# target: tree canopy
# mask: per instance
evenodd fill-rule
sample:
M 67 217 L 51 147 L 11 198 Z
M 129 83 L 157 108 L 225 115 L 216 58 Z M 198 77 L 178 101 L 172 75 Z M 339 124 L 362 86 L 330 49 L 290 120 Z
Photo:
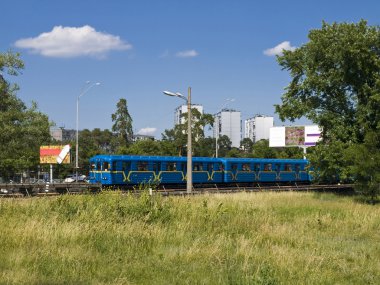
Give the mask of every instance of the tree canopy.
M 364 141 L 370 141 L 369 137 L 378 136 L 380 129 L 380 30 L 378 26 L 368 26 L 366 21 L 362 20 L 358 23 L 337 23 L 329 24 L 323 21 L 321 29 L 311 30 L 308 35 L 309 41 L 293 51 L 284 51 L 283 55 L 278 57 L 278 62 L 283 69 L 289 71 L 291 76 L 291 81 L 282 97 L 282 104 L 276 106 L 276 111 L 282 120 L 289 119 L 293 121 L 304 116 L 322 128 L 322 142 L 314 149 L 314 153 L 310 156 L 317 169 L 321 170 L 322 176 L 336 174 L 342 179 L 355 177 L 349 164 L 350 159 L 348 153 L 368 146 Z M 374 142 L 371 146 L 371 151 L 375 156 L 379 151 L 379 142 Z M 367 171 L 380 171 L 378 164 L 374 169 L 369 167 Z M 363 147 L 357 148 L 358 144 Z
M 49 121 L 47 116 L 39 111 L 35 102 L 29 108 L 15 95 L 19 87 L 15 84 L 11 84 L 0 74 L 0 176 L 6 179 L 10 179 L 17 172 L 21 172 L 29 169 L 39 164 L 39 146 L 50 142 Z M 17 76 L 24 65 L 18 54 L 9 52 L 4 54 L 0 53 L 0 73 L 5 72 L 9 75 Z

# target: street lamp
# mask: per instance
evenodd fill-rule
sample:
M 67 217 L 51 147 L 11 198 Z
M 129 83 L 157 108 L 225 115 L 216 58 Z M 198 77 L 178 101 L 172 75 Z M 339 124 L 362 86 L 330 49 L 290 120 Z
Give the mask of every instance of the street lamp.
M 188 122 L 188 126 L 187 133 L 188 133 L 187 140 L 187 193 L 191 195 L 192 189 L 192 148 L 191 127 L 191 87 L 189 87 L 188 90 L 188 94 L 187 98 L 183 95 L 180 93 L 175 93 L 168 91 L 163 91 L 164 94 L 169 96 L 178 97 L 186 101 L 187 103 Z
M 93 87 L 96 86 L 100 85 L 100 83 L 98 82 L 91 84 L 90 85 L 90 81 L 87 81 L 86 84 L 89 84 L 86 89 L 85 87 L 83 90 L 77 98 L 76 106 L 77 110 L 76 115 L 76 167 L 75 165 L 76 171 L 76 180 L 78 183 L 78 171 L 79 165 L 78 167 L 79 149 L 79 99 Z

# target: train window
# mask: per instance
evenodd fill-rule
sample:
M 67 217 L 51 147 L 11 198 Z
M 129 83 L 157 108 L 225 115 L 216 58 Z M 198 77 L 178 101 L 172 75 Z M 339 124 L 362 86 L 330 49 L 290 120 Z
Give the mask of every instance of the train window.
M 236 171 L 238 168 L 238 164 L 236 163 L 232 163 L 231 166 L 232 171 Z
M 168 162 L 167 165 L 167 171 L 176 171 L 176 163 L 174 162 Z
M 250 171 L 250 165 L 247 163 L 243 163 L 242 166 L 242 171 Z
M 203 169 L 203 165 L 200 163 L 194 163 L 193 168 L 194 171 L 202 171 Z
M 131 162 L 129 161 L 123 161 L 122 164 L 122 171 L 130 171 L 131 167 Z
M 298 172 L 300 171 L 300 165 L 299 164 L 295 164 L 295 171 Z
M 224 169 L 223 164 L 222 163 L 218 163 L 218 168 L 216 168 L 220 170 L 218 171 L 223 171 Z
M 257 164 L 254 164 L 254 169 L 256 172 L 260 171 L 260 167 L 261 168 L 259 163 L 255 163 Z
M 96 164 L 95 163 L 91 163 L 90 168 L 92 170 L 96 170 Z
M 281 168 L 281 165 L 277 163 L 276 165 L 275 163 L 275 168 L 273 169 L 277 172 L 280 172 Z
M 187 167 L 186 163 L 181 163 L 181 170 L 185 172 L 187 171 Z
M 118 162 L 114 161 L 112 163 L 112 170 L 116 170 L 117 168 L 117 163 Z
M 264 171 L 272 171 L 272 164 L 264 164 Z
M 161 163 L 159 162 L 154 162 L 153 165 L 153 171 L 157 172 L 161 170 Z
M 110 164 L 107 162 L 103 162 L 103 171 L 108 171 L 110 167 Z
M 101 163 L 99 162 L 98 161 L 96 169 L 99 170 L 101 170 Z
M 207 171 L 212 172 L 213 170 L 213 163 L 208 163 L 207 166 Z
M 292 167 L 291 164 L 285 164 L 285 171 L 292 171 Z
M 140 171 L 147 171 L 148 169 L 148 163 L 144 161 L 138 161 L 137 164 L 137 170 Z

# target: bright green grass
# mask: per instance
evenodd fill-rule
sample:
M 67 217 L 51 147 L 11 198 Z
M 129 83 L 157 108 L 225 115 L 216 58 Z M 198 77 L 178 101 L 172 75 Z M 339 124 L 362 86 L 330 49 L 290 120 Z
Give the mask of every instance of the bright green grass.
M 357 203 L 353 199 L 324 194 L 290 192 L 286 193 L 245 193 L 230 195 L 215 195 L 190 197 L 152 198 L 145 194 L 138 198 L 113 192 L 84 196 L 62 196 L 54 198 L 14 199 L 0 199 L 0 284 L 380 284 L 380 205 L 373 206 Z

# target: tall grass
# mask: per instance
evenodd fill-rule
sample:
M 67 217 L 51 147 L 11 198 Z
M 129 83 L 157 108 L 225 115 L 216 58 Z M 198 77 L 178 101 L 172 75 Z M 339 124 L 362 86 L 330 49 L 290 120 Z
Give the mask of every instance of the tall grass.
M 17 199 L 0 199 L 0 284 L 380 284 L 380 205 L 373 206 L 357 203 L 353 199 L 326 194 L 298 193 L 245 193 L 230 195 L 216 195 L 189 197 L 151 197 L 146 193 L 138 197 L 111 192 L 97 195 L 79 196 L 60 196 L 55 198 Z

